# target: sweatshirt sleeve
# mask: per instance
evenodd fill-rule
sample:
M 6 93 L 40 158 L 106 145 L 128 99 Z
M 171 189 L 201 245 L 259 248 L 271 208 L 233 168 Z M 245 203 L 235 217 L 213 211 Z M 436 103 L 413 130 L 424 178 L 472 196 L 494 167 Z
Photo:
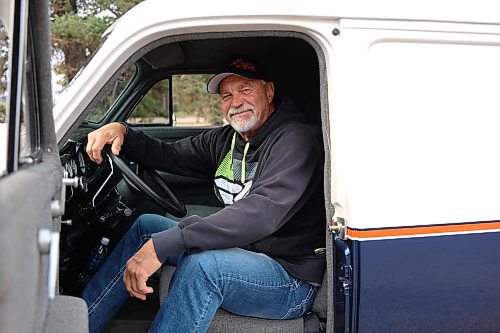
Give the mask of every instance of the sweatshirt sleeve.
M 217 136 L 215 131 L 210 131 L 204 132 L 196 136 L 183 139 L 170 143 L 151 137 L 140 131 L 136 131 L 127 125 L 127 131 L 122 148 L 123 154 L 134 161 L 140 161 L 143 165 L 157 170 L 174 173 L 179 175 L 203 178 L 208 178 L 212 177 L 215 171 L 215 158 L 213 149 Z
M 197 216 L 191 216 L 184 219 L 177 227 L 152 235 L 153 242 L 159 259 L 164 262 L 167 257 L 185 252 L 246 246 L 273 233 L 289 220 L 307 201 L 322 180 L 323 167 L 322 169 L 323 153 L 320 145 L 314 136 L 306 126 L 296 124 L 294 130 L 282 130 L 277 136 L 274 143 L 268 152 L 264 153 L 259 162 L 261 168 L 261 173 L 254 183 L 248 196 L 214 214 L 204 218 Z

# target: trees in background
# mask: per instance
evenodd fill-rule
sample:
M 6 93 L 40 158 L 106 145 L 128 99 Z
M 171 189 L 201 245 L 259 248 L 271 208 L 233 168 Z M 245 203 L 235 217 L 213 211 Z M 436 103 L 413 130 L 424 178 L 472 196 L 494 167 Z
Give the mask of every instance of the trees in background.
M 7 80 L 6 73 L 7 69 L 8 51 L 8 37 L 4 27 L 0 22 L 0 98 L 3 98 L 0 102 L 0 123 L 5 122 L 6 106 L 3 100 L 5 92 L 7 88 Z
M 53 61 L 53 72 L 58 75 L 58 84 L 63 87 L 68 84 L 88 61 L 99 45 L 103 34 L 113 23 L 131 8 L 144 0 L 50 0 L 50 7 Z M 222 120 L 219 109 L 219 100 L 206 94 L 206 81 L 210 75 L 177 75 L 173 77 L 174 93 L 174 111 L 178 117 L 193 116 L 213 124 L 220 124 Z M 158 84 L 145 96 L 140 104 L 140 110 L 135 110 L 145 117 L 155 117 L 164 111 L 165 85 Z M 6 74 L 8 55 L 8 40 L 4 27 L 0 25 L 0 97 L 4 95 L 7 87 Z M 110 95 L 106 96 L 107 100 L 99 110 L 95 110 L 89 116 L 99 118 L 113 102 L 121 90 L 114 88 Z M 0 102 L 0 122 L 5 121 L 5 106 Z
M 55 72 L 61 76 L 60 84 L 64 86 L 71 81 L 78 72 L 85 64 L 99 45 L 101 36 L 112 23 L 126 12 L 132 7 L 143 0 L 51 0 L 52 40 L 54 58 L 55 62 L 54 67 Z

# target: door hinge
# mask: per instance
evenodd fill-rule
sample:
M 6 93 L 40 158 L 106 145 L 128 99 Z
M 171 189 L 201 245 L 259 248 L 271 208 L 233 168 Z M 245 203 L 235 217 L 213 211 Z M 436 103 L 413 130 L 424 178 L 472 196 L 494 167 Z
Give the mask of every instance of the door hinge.
M 350 265 L 346 265 L 340 264 L 339 267 L 338 277 L 341 284 L 341 291 L 344 296 L 349 296 L 351 295 L 352 287 L 352 268 Z

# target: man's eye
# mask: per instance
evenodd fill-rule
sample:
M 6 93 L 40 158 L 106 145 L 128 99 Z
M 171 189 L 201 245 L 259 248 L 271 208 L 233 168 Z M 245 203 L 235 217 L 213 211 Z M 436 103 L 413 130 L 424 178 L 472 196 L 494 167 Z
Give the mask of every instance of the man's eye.
M 249 88 L 243 88 L 241 91 L 241 93 L 247 95 L 251 93 L 251 89 Z
M 231 96 L 229 94 L 225 94 L 221 96 L 222 100 L 225 101 L 229 100 Z

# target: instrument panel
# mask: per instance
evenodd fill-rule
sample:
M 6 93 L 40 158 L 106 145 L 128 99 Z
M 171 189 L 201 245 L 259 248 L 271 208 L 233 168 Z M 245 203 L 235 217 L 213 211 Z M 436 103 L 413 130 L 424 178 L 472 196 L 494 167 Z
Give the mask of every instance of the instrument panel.
M 63 153 L 61 156 L 61 163 L 66 174 L 66 176 L 71 178 L 76 177 L 88 177 L 91 172 L 97 168 L 96 164 L 90 160 L 85 150 L 85 144 L 81 143 L 72 142 L 63 148 Z

